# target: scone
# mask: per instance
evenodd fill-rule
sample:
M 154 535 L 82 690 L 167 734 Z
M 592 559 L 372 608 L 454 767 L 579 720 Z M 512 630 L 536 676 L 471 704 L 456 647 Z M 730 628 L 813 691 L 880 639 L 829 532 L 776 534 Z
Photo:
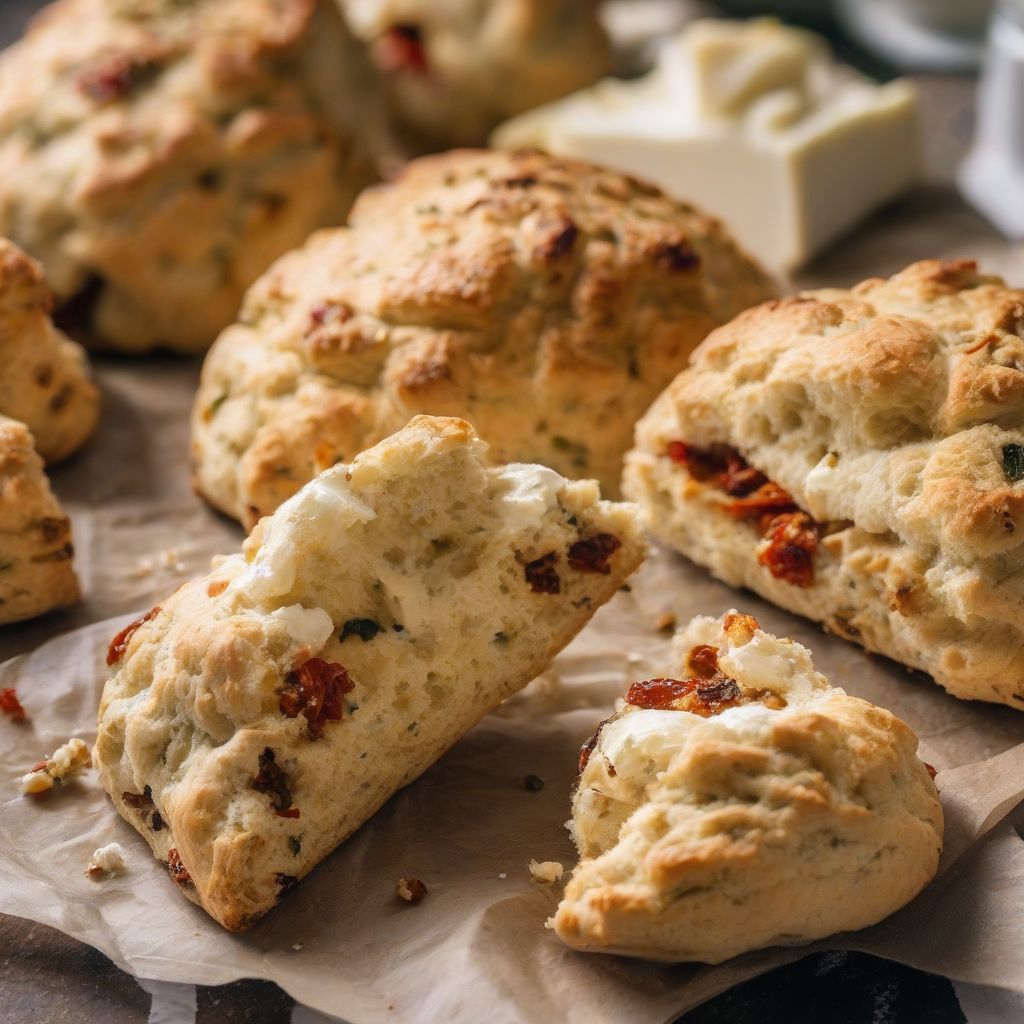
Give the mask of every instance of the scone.
M 507 118 L 557 98 L 594 81 L 609 69 L 609 43 L 599 19 L 597 0 L 338 0 L 354 32 L 369 44 L 372 60 L 387 84 L 399 125 L 414 145 L 437 148 L 484 143 L 491 128 Z
M 617 495 L 623 453 L 631 443 L 634 423 L 710 329 L 773 292 L 768 278 L 737 248 L 719 223 L 626 176 L 541 154 L 459 151 L 412 162 L 395 182 L 363 193 L 352 212 L 351 226 L 318 233 L 301 249 L 280 260 L 249 292 L 238 321 L 220 337 L 206 360 L 193 414 L 193 460 L 197 490 L 214 506 L 250 525 L 335 461 L 351 458 L 420 413 L 463 416 L 475 425 L 499 461 L 539 462 L 571 477 L 598 479 L 606 494 Z
M 161 347 L 188 352 L 203 351 L 234 316 L 246 288 L 276 258 L 322 225 L 342 222 L 354 195 L 372 176 L 362 138 L 377 119 L 373 76 L 360 44 L 350 36 L 332 0 L 60 0 L 44 10 L 23 40 L 0 56 L 0 231 L 43 262 L 67 322 L 92 342 L 131 352 Z
M 35 447 L 46 462 L 52 463 L 70 454 L 84 443 L 94 430 L 99 416 L 99 392 L 90 379 L 84 350 L 55 328 L 50 318 L 52 298 L 40 266 L 9 241 L 0 238 L 0 360 L 4 364 L 0 376 L 0 413 L 26 423 L 35 441 Z
M 30 432 L 23 423 L 0 416 L 0 624 L 16 622 L 76 603 L 80 596 L 72 562 L 73 554 L 70 525 L 52 492 Z
M 924 261 L 886 280 L 871 279 L 849 290 L 825 290 L 765 304 L 713 333 L 638 425 L 636 447 L 627 460 L 623 490 L 642 505 L 646 523 L 657 536 L 731 585 L 745 586 L 789 610 L 825 623 L 830 630 L 930 675 L 952 694 L 1024 707 L 1024 428 L 1024 292 L 978 272 L 972 261 Z
M 602 724 L 580 753 L 581 773 L 569 825 L 581 857 L 550 924 L 563 941 L 578 949 L 672 961 L 719 962 L 750 950 L 776 944 L 795 944 L 872 924 L 909 902 L 935 875 L 942 846 L 943 815 L 929 768 L 917 757 L 917 736 L 891 713 L 830 686 L 802 645 L 765 634 L 752 617 L 731 612 L 719 620 L 697 617 L 676 638 L 673 651 L 680 678 L 647 680 L 631 685 L 623 709 Z
M 463 420 L 420 418 L 353 461 L 325 472 L 256 528 L 239 554 L 218 560 L 210 575 L 187 584 L 113 640 L 107 659 L 115 670 L 103 693 L 94 761 L 117 810 L 142 833 L 185 893 L 228 929 L 245 929 L 398 790 L 416 778 L 486 713 L 541 672 L 643 559 L 645 544 L 634 507 L 600 501 L 594 482 L 569 482 L 542 466 L 488 467 L 484 445 Z

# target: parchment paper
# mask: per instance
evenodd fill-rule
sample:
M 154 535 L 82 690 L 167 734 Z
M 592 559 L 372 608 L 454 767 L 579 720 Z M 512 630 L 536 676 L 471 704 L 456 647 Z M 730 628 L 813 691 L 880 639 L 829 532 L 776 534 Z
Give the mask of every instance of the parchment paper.
M 680 619 L 737 606 L 756 615 L 767 629 L 805 642 L 834 683 L 893 709 L 918 729 L 925 758 L 936 765 L 948 823 L 942 874 L 911 906 L 870 930 L 822 942 L 816 948 L 857 948 L 965 981 L 1024 991 L 1024 955 L 1019 933 L 1024 910 L 1024 844 L 1006 817 L 1024 795 L 1024 715 L 1009 709 L 955 701 L 927 680 L 723 585 L 675 555 L 659 552 L 540 679 L 474 730 L 418 782 L 403 791 L 245 936 L 230 936 L 179 895 L 140 837 L 116 816 L 91 773 L 40 802 L 16 795 L 19 775 L 72 734 L 92 741 L 106 644 L 123 623 L 205 566 L 210 553 L 237 548 L 242 531 L 204 508 L 188 489 L 185 414 L 194 388 L 195 364 L 159 360 L 136 364 L 104 362 L 99 369 L 107 405 L 101 432 L 89 450 L 54 473 L 54 483 L 73 517 L 87 602 L 74 613 L 7 630 L 0 637 L 0 653 L 34 650 L 0 666 L 0 687 L 16 686 L 32 718 L 26 727 L 0 722 L 0 910 L 52 925 L 100 949 L 126 970 L 148 979 L 214 984 L 249 976 L 274 980 L 302 1003 L 360 1024 L 382 1021 L 478 1021 L 663 1022 L 747 977 L 803 955 L 808 947 L 755 953 L 719 967 L 668 967 L 570 952 L 543 925 L 557 903 L 559 887 L 537 885 L 526 870 L 530 858 L 573 864 L 573 850 L 565 829 L 577 748 L 631 681 L 664 668 L 669 641 L 653 626 L 658 615 L 672 609 Z M 92 850 L 114 839 L 128 850 L 127 874 L 98 884 L 83 875 Z M 394 897 L 395 882 L 405 874 L 423 879 L 431 892 L 419 906 L 405 906 Z M 546 780 L 542 792 L 528 792 L 520 783 L 528 772 Z M 113 613 L 116 618 L 65 631 Z

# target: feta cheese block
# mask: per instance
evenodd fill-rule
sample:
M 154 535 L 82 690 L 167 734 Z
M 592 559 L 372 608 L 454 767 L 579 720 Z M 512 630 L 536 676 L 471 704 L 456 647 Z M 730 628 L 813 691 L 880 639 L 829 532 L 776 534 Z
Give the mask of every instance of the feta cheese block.
M 401 787 L 413 781 L 485 714 L 540 673 L 642 561 L 646 546 L 634 506 L 602 501 L 593 481 L 569 482 L 547 468 L 525 465 L 489 466 L 486 446 L 463 420 L 417 416 L 407 427 L 357 457 L 324 472 L 257 526 L 238 554 L 218 559 L 210 574 L 187 584 L 112 640 L 107 660 L 114 670 L 102 696 L 94 764 L 118 812 L 142 834 L 185 894 L 231 931 L 247 928 Z
M 930 768 L 917 757 L 917 735 L 891 713 L 832 686 L 814 667 L 808 649 L 764 632 L 752 617 L 731 611 L 720 619 L 697 617 L 674 638 L 675 677 L 634 682 L 620 711 L 604 722 L 580 752 L 581 772 L 569 825 L 581 857 L 550 926 L 572 948 L 660 960 L 717 963 L 747 951 L 776 944 L 796 944 L 875 923 L 911 900 L 935 875 L 942 846 L 943 816 Z
M 833 60 L 819 36 L 766 19 L 735 21 L 707 19 L 694 22 L 662 49 L 655 69 L 635 82 L 611 79 L 508 121 L 494 135 L 495 144 L 504 148 L 535 147 L 604 164 L 651 181 L 676 198 L 692 202 L 726 221 L 742 245 L 771 269 L 784 272 L 799 266 L 879 206 L 909 188 L 920 176 L 916 90 L 907 80 L 878 85 Z

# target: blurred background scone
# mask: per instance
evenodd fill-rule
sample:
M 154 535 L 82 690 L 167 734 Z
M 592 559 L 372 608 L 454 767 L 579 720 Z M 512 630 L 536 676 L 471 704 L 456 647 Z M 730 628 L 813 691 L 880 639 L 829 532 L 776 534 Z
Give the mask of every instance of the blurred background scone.
M 100 403 L 98 390 L 89 377 L 88 365 L 84 349 L 55 328 L 50 318 L 52 297 L 39 264 L 7 240 L 0 240 L 0 413 L 24 422 L 32 433 L 37 450 L 47 463 L 57 462 L 81 446 L 92 433 L 98 420 Z
M 626 176 L 542 154 L 458 151 L 413 162 L 394 183 L 365 192 L 353 209 L 350 227 L 322 232 L 276 264 L 248 294 L 239 321 L 222 335 L 207 358 L 193 414 L 193 459 L 198 490 L 210 503 L 251 526 L 321 470 L 375 443 L 419 412 L 466 417 L 479 430 L 498 461 L 537 461 L 575 478 L 598 478 L 606 494 L 617 494 L 622 454 L 631 443 L 634 423 L 711 328 L 773 292 L 770 281 L 737 247 L 719 223 Z
M 71 525 L 52 493 L 31 434 L 23 424 L 0 415 L 0 624 L 16 622 L 76 603 L 79 598 L 79 589 L 72 562 Z
M 245 289 L 272 261 L 318 226 L 342 221 L 354 195 L 373 175 L 355 122 L 372 129 L 374 81 L 359 44 L 351 38 L 331 0 L 61 0 L 42 12 L 24 39 L 0 56 L 0 231 L 42 261 L 69 323 L 93 342 L 130 352 L 162 347 L 183 351 L 203 351 L 235 314 Z
M 560 97 L 595 80 L 609 69 L 610 45 L 599 20 L 597 0 L 339 0 L 354 32 L 369 44 L 374 63 L 387 82 L 396 118 L 415 148 L 483 144 L 491 128 L 510 116 Z
M 804 293 L 750 310 L 711 335 L 637 426 L 637 446 L 627 457 L 623 490 L 642 505 L 648 526 L 657 536 L 733 586 L 745 586 L 791 611 L 825 623 L 831 631 L 929 674 L 955 696 L 1001 702 L 1024 711 L 1023 615 L 1024 605 L 1024 292 L 979 272 L 973 261 L 921 261 L 888 279 L 873 278 L 854 287 Z

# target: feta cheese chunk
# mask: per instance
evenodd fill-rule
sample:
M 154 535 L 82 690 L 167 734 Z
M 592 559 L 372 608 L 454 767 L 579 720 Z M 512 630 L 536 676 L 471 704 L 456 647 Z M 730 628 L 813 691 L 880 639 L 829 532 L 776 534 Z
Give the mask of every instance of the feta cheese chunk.
M 49 758 L 23 777 L 20 782 L 22 795 L 39 795 L 79 773 L 91 764 L 89 748 L 80 738 L 71 738 Z
M 508 149 L 532 146 L 601 163 L 651 181 L 676 198 L 693 203 L 724 219 L 742 244 L 771 269 L 785 272 L 799 266 L 875 208 L 907 189 L 920 177 L 916 90 L 907 80 L 878 85 L 833 60 L 819 36 L 765 19 L 738 21 L 698 19 L 664 47 L 652 72 L 637 81 L 608 80 L 511 120 L 496 130 L 494 144 Z
M 95 850 L 86 871 L 87 876 L 94 879 L 99 879 L 109 875 L 118 874 L 124 871 L 126 867 L 125 852 L 122 846 L 115 841 L 105 846 Z

